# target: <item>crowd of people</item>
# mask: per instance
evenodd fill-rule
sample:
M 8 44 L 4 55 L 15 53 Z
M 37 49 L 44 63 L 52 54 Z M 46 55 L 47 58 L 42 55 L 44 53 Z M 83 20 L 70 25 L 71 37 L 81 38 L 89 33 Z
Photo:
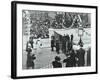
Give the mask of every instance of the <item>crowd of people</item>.
M 35 38 L 40 38 L 38 37 L 45 38 L 49 38 L 49 28 L 58 29 L 68 28 L 72 23 L 72 19 L 71 21 L 66 18 L 66 19 L 63 18 L 63 14 L 57 14 L 54 19 L 51 19 L 51 20 L 48 18 L 43 21 L 41 20 L 37 20 L 33 23 L 32 24 L 32 25 L 30 29 L 30 34 L 34 34 L 35 36 Z M 65 20 L 66 20 L 66 21 L 65 22 Z M 67 24 L 67 25 L 66 26 L 66 24 Z M 69 25 L 68 26 L 68 24 L 69 24 Z
M 34 34 L 32 35 L 34 35 L 34 39 L 35 37 L 36 39 L 40 37 L 43 39 L 45 38 L 49 38 L 49 30 L 48 30 L 50 26 L 49 23 L 49 21 L 48 20 L 44 21 L 38 21 L 40 20 L 36 21 L 36 23 L 31 23 L 33 24 L 30 29 L 30 35 Z
M 56 14 L 54 18 L 52 18 L 48 15 L 45 19 L 44 17 L 44 20 L 39 19 L 41 20 L 37 20 L 37 19 L 33 21 L 31 19 L 31 23 L 32 25 L 30 29 L 30 34 L 32 34 L 36 37 L 34 38 L 40 38 L 38 37 L 45 38 L 49 38 L 49 28 L 58 29 L 71 28 L 69 27 L 73 28 L 77 28 L 80 22 L 79 18 L 76 16 L 79 14 L 65 13 L 63 14 Z M 86 27 L 85 23 L 83 27 Z M 83 16 L 81 15 L 80 15 L 81 17 Z
M 90 66 L 91 64 L 91 51 L 89 47 L 89 50 L 87 52 L 87 65 L 85 63 L 85 56 L 86 52 L 84 48 L 83 50 L 83 44 L 77 44 L 80 45 L 80 49 L 76 50 L 73 49 L 73 38 L 74 38 L 73 34 L 69 36 L 68 34 L 63 36 L 61 38 L 61 35 L 59 39 L 57 39 L 53 36 L 52 35 L 51 44 L 51 50 L 52 52 L 56 52 L 57 56 L 55 56 L 55 60 L 48 64 L 52 64 L 52 67 L 55 68 L 59 68 L 63 67 L 63 64 L 65 64 L 64 67 L 75 67 L 79 66 L 77 67 L 83 66 Z M 30 37 L 29 40 L 26 45 L 27 59 L 26 65 L 27 69 L 33 68 L 32 69 L 36 68 L 33 66 L 35 66 L 35 62 L 34 62 L 37 58 L 36 59 L 35 53 L 32 52 L 33 48 L 35 45 L 34 46 L 34 41 L 32 37 Z M 42 42 L 41 44 L 39 38 L 35 43 L 37 45 L 39 45 L 38 49 L 39 48 L 42 46 Z M 59 55 L 60 54 L 64 54 L 66 58 L 65 57 L 62 61 Z
M 54 47 L 56 50 L 56 54 L 57 52 L 58 56 L 56 56 L 54 62 L 53 60 L 52 64 L 54 68 L 58 68 L 62 67 L 63 63 L 65 63 L 65 67 L 74 67 L 79 66 L 77 67 L 81 66 L 85 66 L 85 57 L 86 51 L 87 50 L 83 49 L 83 44 L 81 44 L 80 40 L 78 44 L 80 47 L 80 49 L 76 50 L 73 49 L 73 33 L 72 35 L 68 36 L 70 35 L 64 35 L 64 36 L 59 38 L 59 40 L 55 40 L 54 36 L 52 36 L 51 43 L 51 51 L 54 51 Z M 90 52 L 91 54 L 90 49 L 88 49 L 87 54 L 87 62 L 86 60 L 87 64 L 86 66 L 90 66 L 91 65 L 90 62 L 91 64 L 90 57 Z M 67 57 L 61 61 L 61 59 L 59 55 L 59 54 L 63 54 Z
M 73 35 L 72 33 L 69 37 L 68 33 L 66 36 L 64 33 L 64 36 L 59 35 L 59 39 L 55 39 L 57 38 L 53 36 L 51 36 L 51 48 L 53 52 L 55 47 L 58 54 L 59 54 L 59 50 L 61 49 L 63 53 L 67 53 L 65 52 L 68 51 L 72 49 L 73 43 Z

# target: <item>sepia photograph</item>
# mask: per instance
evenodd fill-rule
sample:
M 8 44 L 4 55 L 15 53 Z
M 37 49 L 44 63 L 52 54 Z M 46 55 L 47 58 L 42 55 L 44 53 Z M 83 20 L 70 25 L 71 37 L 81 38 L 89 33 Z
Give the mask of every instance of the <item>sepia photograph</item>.
M 59 4 L 49 3 L 45 3 L 25 2 L 19 2 L 16 1 L 12 2 L 12 72 L 12 78 L 16 79 L 17 78 L 29 78 L 42 77 L 63 76 L 73 75 L 92 74 L 96 74 L 97 72 L 97 6 L 79 5 Z

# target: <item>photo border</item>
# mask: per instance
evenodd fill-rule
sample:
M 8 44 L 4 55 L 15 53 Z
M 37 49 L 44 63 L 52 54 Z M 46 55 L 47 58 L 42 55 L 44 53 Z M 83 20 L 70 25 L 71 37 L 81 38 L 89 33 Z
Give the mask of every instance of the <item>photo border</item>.
M 50 3 L 35 2 L 18 1 L 12 1 L 11 4 L 11 78 L 15 79 L 30 78 L 34 78 L 45 77 L 49 77 L 62 76 L 66 76 L 71 75 L 69 76 L 74 75 L 78 75 L 93 74 L 97 74 L 98 72 L 98 44 L 97 46 L 98 42 L 98 7 L 96 6 L 82 5 L 78 5 L 68 4 L 64 4 Z M 31 5 L 29 4 L 34 5 L 41 5 L 54 6 L 67 7 L 71 7 L 86 8 L 92 8 L 96 9 L 96 32 L 95 30 L 96 34 L 95 32 L 96 37 L 95 35 L 96 39 L 95 37 L 96 41 L 96 46 L 95 44 L 96 50 L 96 71 L 94 72 L 90 72 L 76 73 L 62 74 L 57 74 L 45 75 L 41 75 L 33 76 L 35 75 L 31 76 L 19 76 L 21 77 L 17 76 L 17 4 L 24 4 Z

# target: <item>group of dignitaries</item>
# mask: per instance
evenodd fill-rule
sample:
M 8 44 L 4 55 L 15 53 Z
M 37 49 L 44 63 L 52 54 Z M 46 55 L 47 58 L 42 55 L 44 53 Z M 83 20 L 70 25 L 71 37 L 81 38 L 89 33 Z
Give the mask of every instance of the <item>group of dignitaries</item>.
M 55 51 L 54 50 L 55 47 L 56 49 L 57 54 L 59 54 L 59 52 L 61 49 L 63 53 L 67 53 L 66 52 L 71 50 L 73 45 L 73 35 L 72 33 L 69 37 L 68 33 L 66 36 L 64 33 L 64 36 L 59 35 L 59 38 L 54 37 L 56 36 L 51 36 L 51 51 Z
M 81 43 L 79 43 L 80 49 L 76 50 L 73 49 L 73 34 L 69 36 L 68 33 L 67 35 L 61 36 L 60 35 L 59 40 L 55 40 L 54 35 L 53 38 L 51 40 L 51 51 L 55 51 L 53 50 L 56 49 L 56 54 L 57 52 L 58 56 L 56 56 L 54 62 L 53 60 L 52 64 L 54 68 L 58 68 L 62 67 L 63 63 L 65 63 L 65 67 L 74 67 L 79 66 L 77 67 L 85 66 L 85 53 L 86 53 L 84 49 L 83 48 L 83 44 Z M 62 60 L 61 59 L 59 55 L 59 54 L 63 54 L 62 53 L 66 56 L 66 58 Z M 88 59 L 89 65 L 90 63 Z

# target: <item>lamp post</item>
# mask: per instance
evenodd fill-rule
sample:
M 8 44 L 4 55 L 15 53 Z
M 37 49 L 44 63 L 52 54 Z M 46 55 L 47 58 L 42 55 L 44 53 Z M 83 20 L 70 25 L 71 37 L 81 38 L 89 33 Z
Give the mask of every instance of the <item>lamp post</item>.
M 83 34 L 84 31 L 82 27 L 78 28 L 78 35 L 80 38 L 79 43 L 78 41 L 78 45 L 83 46 L 83 42 L 81 36 L 82 38 Z

